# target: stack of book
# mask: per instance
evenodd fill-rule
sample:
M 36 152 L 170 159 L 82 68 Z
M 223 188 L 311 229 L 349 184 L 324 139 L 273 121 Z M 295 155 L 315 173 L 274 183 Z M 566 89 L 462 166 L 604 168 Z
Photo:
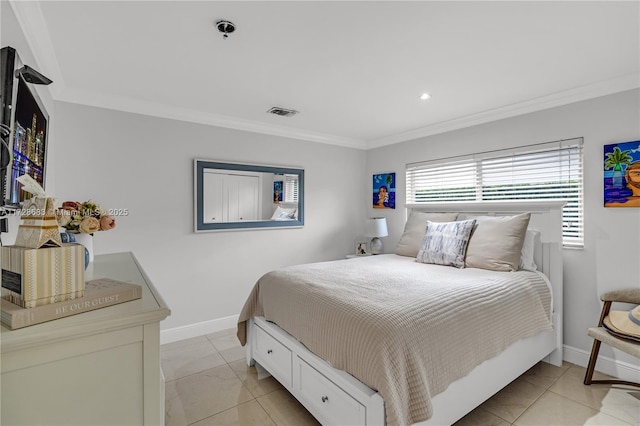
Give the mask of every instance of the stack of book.
M 84 296 L 75 299 L 28 308 L 23 308 L 5 299 L 0 299 L 1 305 L 0 321 L 11 330 L 17 329 L 82 313 L 142 298 L 142 287 L 137 284 L 122 282 L 106 278 L 102 278 L 86 282 Z

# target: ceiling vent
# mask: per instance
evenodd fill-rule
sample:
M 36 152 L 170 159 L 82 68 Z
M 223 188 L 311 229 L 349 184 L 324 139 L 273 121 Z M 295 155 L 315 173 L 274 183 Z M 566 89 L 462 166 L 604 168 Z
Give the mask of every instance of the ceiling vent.
M 280 116 L 289 117 L 293 116 L 299 113 L 298 111 L 290 109 L 288 109 L 280 107 L 272 107 L 266 112 L 276 115 Z

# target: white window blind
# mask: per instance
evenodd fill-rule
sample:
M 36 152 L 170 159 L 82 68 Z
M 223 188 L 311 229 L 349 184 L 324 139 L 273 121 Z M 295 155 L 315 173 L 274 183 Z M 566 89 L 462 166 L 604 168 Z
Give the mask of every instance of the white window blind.
M 545 200 L 562 199 L 568 201 L 563 210 L 563 242 L 565 246 L 582 247 L 584 242 L 583 187 L 583 165 L 582 138 L 573 139 L 528 146 L 506 150 L 494 151 L 467 156 L 410 164 L 406 166 L 407 203 L 417 203 L 498 200 Z
M 283 201 L 290 203 L 298 203 L 298 175 L 290 175 L 288 174 L 284 176 L 284 194 Z

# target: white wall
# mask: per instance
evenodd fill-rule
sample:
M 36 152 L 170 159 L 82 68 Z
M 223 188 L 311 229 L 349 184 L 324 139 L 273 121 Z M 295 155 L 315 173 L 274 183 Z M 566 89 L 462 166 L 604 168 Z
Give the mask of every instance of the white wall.
M 48 88 L 37 87 L 51 116 L 45 186 L 48 193 L 61 201 L 70 199 L 83 201 L 90 198 L 108 208 L 128 208 L 130 216 L 117 218 L 117 229 L 95 235 L 94 244 L 96 254 L 121 251 L 133 251 L 172 309 L 172 316 L 161 324 L 164 330 L 237 315 L 253 284 L 264 272 L 283 265 L 342 258 L 353 250 L 353 240 L 362 231 L 366 206 L 354 202 L 365 182 L 365 153 L 359 150 L 157 118 L 53 101 Z M 193 234 L 193 158 L 301 167 L 305 169 L 305 227 L 300 229 L 242 231 Z M 40 68 L 12 9 L 7 2 L 1 2 L 1 43 L 17 49 L 24 63 Z M 13 243 L 18 220 L 11 219 L 9 234 L 3 234 L 3 243 Z
M 316 261 L 338 259 L 351 252 L 353 241 L 365 218 L 365 206 L 354 202 L 365 182 L 364 152 L 359 150 L 176 121 L 61 102 L 57 102 L 52 122 L 56 130 L 56 137 L 51 146 L 58 154 L 54 169 L 57 190 L 54 195 L 62 201 L 67 199 L 81 201 L 91 199 L 106 208 L 130 210 L 129 216 L 116 218 L 118 227 L 111 231 L 97 233 L 94 238 L 95 254 L 132 250 L 172 310 L 172 316 L 162 323 L 163 330 L 237 315 L 256 280 L 267 271 L 280 266 Z M 300 229 L 250 230 L 193 234 L 193 158 L 301 167 L 305 169 L 305 227 Z
M 585 205 L 585 248 L 580 250 L 564 250 L 564 279 L 565 287 L 564 304 L 565 344 L 580 351 L 590 351 L 592 341 L 586 334 L 587 328 L 594 326 L 597 321 L 601 307 L 598 296 L 603 288 L 640 287 L 640 208 L 610 209 L 603 208 L 603 145 L 640 139 L 640 90 L 634 90 L 578 103 L 393 145 L 367 151 L 367 177 L 374 173 L 396 171 L 397 178 L 397 210 L 383 210 L 388 219 L 390 236 L 386 238 L 386 251 L 391 251 L 401 236 L 406 210 L 401 208 L 406 201 L 405 184 L 405 167 L 407 163 L 576 137 L 584 137 Z M 612 282 L 602 280 L 598 289 L 596 276 L 612 276 Z M 608 348 L 603 348 L 604 356 L 614 356 Z M 616 271 L 621 268 L 628 274 L 623 278 Z M 630 364 L 633 359 L 616 355 Z M 610 250 L 601 250 L 606 243 Z

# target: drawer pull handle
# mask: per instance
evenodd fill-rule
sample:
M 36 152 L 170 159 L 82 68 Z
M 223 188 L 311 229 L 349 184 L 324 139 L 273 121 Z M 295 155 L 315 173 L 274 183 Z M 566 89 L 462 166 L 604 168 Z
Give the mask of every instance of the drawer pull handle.
M 329 400 L 328 396 L 322 396 L 321 399 L 323 403 L 325 403 Z
M 273 351 L 270 349 L 268 349 L 267 352 L 267 354 L 271 354 Z

